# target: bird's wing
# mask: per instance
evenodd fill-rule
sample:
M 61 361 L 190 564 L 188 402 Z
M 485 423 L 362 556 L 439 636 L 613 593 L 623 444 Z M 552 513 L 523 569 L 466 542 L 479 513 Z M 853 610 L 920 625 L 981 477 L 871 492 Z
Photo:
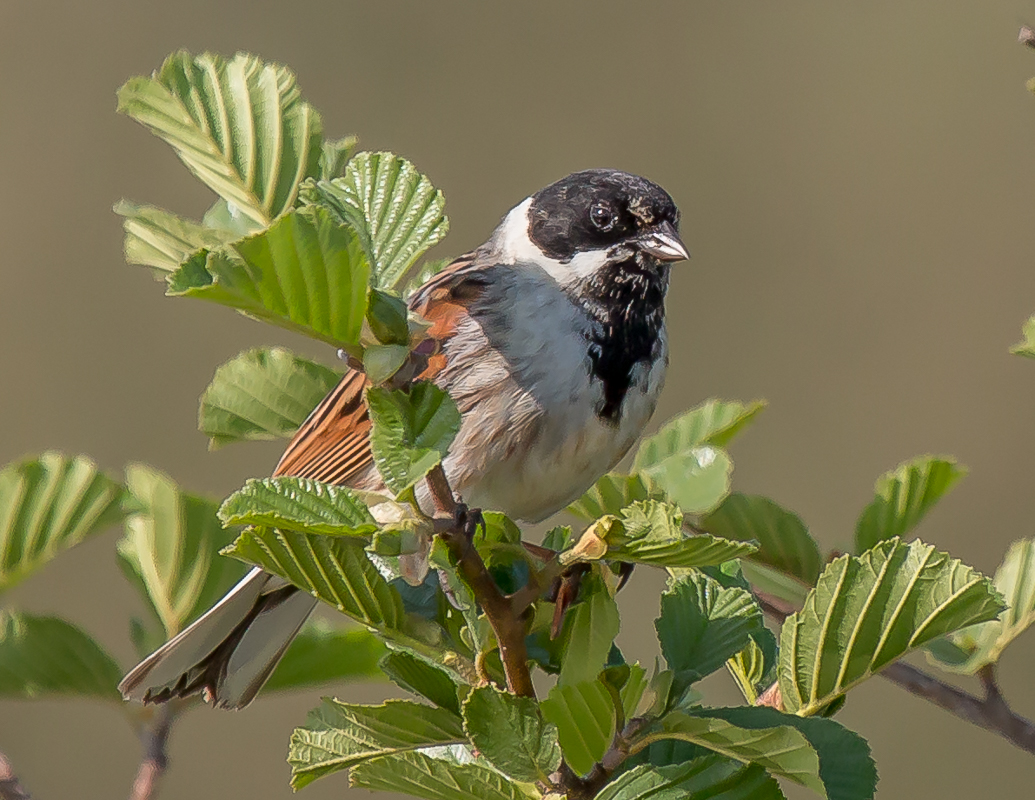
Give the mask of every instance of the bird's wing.
M 369 439 L 371 424 L 364 396 L 369 381 L 363 373 L 350 369 L 338 384 L 313 411 L 297 431 L 279 461 L 273 475 L 303 477 L 331 484 L 354 485 L 368 475 L 373 462 Z M 480 266 L 475 252 L 457 258 L 417 290 L 410 301 L 410 308 L 425 317 L 432 324 L 427 335 L 434 344 L 434 351 L 427 355 L 427 365 L 418 376 L 422 379 L 433 380 L 447 364 L 441 347 L 456 331 L 461 319 L 467 315 L 470 304 L 481 295 L 485 283 L 479 278 Z

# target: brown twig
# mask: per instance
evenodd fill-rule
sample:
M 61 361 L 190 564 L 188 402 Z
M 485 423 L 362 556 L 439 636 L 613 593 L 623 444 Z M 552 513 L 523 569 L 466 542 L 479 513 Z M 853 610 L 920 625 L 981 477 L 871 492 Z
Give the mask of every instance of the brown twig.
M 453 521 L 438 533 L 449 549 L 460 576 L 469 587 L 485 615 L 496 636 L 509 690 L 518 696 L 535 698 L 535 690 L 531 679 L 525 642 L 526 624 L 523 615 L 525 609 L 502 593 L 489 573 L 481 557 L 471 543 L 466 531 L 456 524 L 457 504 L 441 466 L 437 466 L 427 475 L 427 484 L 437 511 Z
M 150 724 L 143 725 L 139 734 L 145 751 L 131 790 L 130 800 L 150 800 L 157 796 L 158 785 L 168 766 L 168 759 L 166 750 L 170 731 L 177 709 L 172 702 L 159 706 Z
M 633 718 L 616 734 L 611 746 L 601 759 L 584 778 L 577 776 L 564 761 L 559 771 L 558 782 L 564 789 L 567 800 L 589 800 L 597 795 L 606 784 L 617 769 L 631 753 L 631 746 L 635 738 L 652 722 L 648 718 Z
M 3 753 L 0 753 L 0 800 L 31 800 L 28 792 L 20 782 L 14 772 L 10 762 Z
M 924 671 L 898 660 L 887 666 L 877 674 L 909 692 L 946 710 L 963 720 L 1001 736 L 1026 752 L 1035 754 L 1035 723 L 1013 712 L 1000 692 L 996 678 L 994 665 L 987 665 L 979 670 L 977 674 L 985 689 L 985 698 L 980 698 L 944 682 Z M 782 624 L 789 615 L 782 609 L 771 604 L 765 596 L 757 596 L 764 611 Z

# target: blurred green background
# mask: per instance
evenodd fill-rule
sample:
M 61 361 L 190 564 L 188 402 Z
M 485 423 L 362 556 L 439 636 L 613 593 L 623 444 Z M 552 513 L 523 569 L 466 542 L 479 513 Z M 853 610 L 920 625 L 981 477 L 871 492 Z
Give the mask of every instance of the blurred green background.
M 124 265 L 113 202 L 123 195 L 197 217 L 212 199 L 163 144 L 115 111 L 115 89 L 131 75 L 151 72 L 172 49 L 250 51 L 291 66 L 331 135 L 357 133 L 366 148 L 395 150 L 413 160 L 445 193 L 453 232 L 433 255 L 458 254 L 482 241 L 507 209 L 538 188 L 574 170 L 606 165 L 644 174 L 665 186 L 680 205 L 692 262 L 676 267 L 669 304 L 672 368 L 655 423 L 709 396 L 769 399 L 771 408 L 734 446 L 736 488 L 769 495 L 802 515 L 824 547 L 846 544 L 877 474 L 920 452 L 954 453 L 972 472 L 923 524 L 920 536 L 985 571 L 993 571 L 1011 539 L 1032 535 L 1035 512 L 1035 365 L 1006 353 L 1035 304 L 1030 235 L 1035 208 L 1035 99 L 1023 87 L 1035 70 L 1035 54 L 1015 44 L 1016 31 L 1035 11 L 1014 0 L 567 3 L 391 2 L 63 2 L 0 1 L 0 463 L 47 448 L 90 454 L 112 472 L 134 459 L 155 464 L 189 489 L 223 496 L 274 465 L 279 445 L 239 445 L 211 454 L 196 427 L 197 400 L 218 365 L 244 348 L 277 342 L 329 359 L 331 353 L 213 305 L 166 299 L 144 269 Z M 853 693 L 839 719 L 869 738 L 881 772 L 881 800 L 972 797 L 1030 798 L 1035 790 L 1035 759 L 876 678 Z M 111 708 L 86 702 L 0 703 L 0 745 L 36 798 L 126 797 L 140 754 L 131 731 Z M 319 697 L 311 691 L 267 700 L 237 714 L 195 710 L 174 730 L 165 797 L 288 798 L 287 737 Z M 4 599 L 27 610 L 65 615 L 95 634 L 127 666 L 134 660 L 125 622 L 136 599 L 115 566 L 113 531 L 66 555 Z M 642 569 L 622 597 L 625 653 L 653 659 L 658 580 Z M 1004 656 L 1002 687 L 1018 712 L 1035 717 L 1035 635 L 1028 634 Z M 340 774 L 304 790 L 312 800 L 350 795 Z M 376 685 L 342 687 L 341 696 L 373 703 L 389 690 Z M 730 682 L 712 680 L 710 701 L 736 702 Z

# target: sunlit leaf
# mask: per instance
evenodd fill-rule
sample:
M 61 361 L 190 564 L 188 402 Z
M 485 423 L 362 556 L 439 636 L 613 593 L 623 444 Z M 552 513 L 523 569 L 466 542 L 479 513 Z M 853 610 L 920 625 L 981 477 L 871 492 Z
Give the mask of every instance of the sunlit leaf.
M 55 452 L 46 452 L 38 458 L 9 464 L 0 471 L 0 592 L 10 588 L 63 551 L 119 522 L 122 518 L 123 486 L 98 470 L 94 462 L 83 456 L 68 457 Z
M 620 630 L 619 610 L 613 598 L 599 575 L 591 572 L 583 576 L 580 591 L 580 600 L 567 610 L 561 636 L 564 646 L 559 681 L 565 684 L 576 684 L 594 680 L 606 664 L 614 639 Z
M 423 752 L 405 752 L 395 755 L 385 756 L 359 764 L 350 771 L 350 786 L 378 791 L 399 792 L 430 800 L 538 800 L 542 795 L 532 785 L 512 782 L 496 771 L 477 762 L 461 763 L 451 758 L 435 758 Z
M 778 647 L 776 636 L 768 628 L 764 627 L 752 634 L 747 646 L 727 661 L 726 665 L 749 705 L 754 705 L 760 693 L 773 682 L 777 665 Z
M 451 672 L 440 666 L 431 664 L 424 660 L 404 651 L 392 651 L 385 655 L 380 662 L 380 667 L 386 676 L 402 688 L 427 699 L 436 705 L 460 715 L 460 702 L 458 696 L 458 680 Z
M 804 608 L 787 619 L 782 628 L 780 654 L 780 685 L 785 708 L 800 715 L 814 714 L 855 685 L 913 649 L 955 630 L 997 617 L 1004 604 L 987 579 L 969 567 L 917 540 L 907 545 L 896 538 L 882 543 L 858 557 L 843 556 L 830 563 L 805 601 Z
M 940 498 L 949 492 L 966 473 L 954 460 L 928 456 L 924 456 L 903 463 L 878 478 L 875 487 L 876 497 L 864 510 L 857 523 L 855 541 L 857 553 L 867 550 L 879 542 L 904 535 L 917 525 Z
M 636 501 L 651 499 L 663 499 L 662 493 L 656 490 L 652 493 L 651 489 L 639 475 L 623 475 L 615 473 L 608 473 L 600 478 L 581 498 L 570 505 L 567 510 L 576 516 L 588 521 L 593 521 L 605 515 L 618 515 L 627 506 Z
M 1024 323 L 1023 330 L 1023 340 L 1013 346 L 1010 350 L 1011 353 L 1031 358 L 1035 358 L 1035 316 L 1033 316 Z
M 297 790 L 319 778 L 351 767 L 371 758 L 432 745 L 439 745 L 466 741 L 460 718 L 448 711 L 408 701 L 390 700 L 381 705 L 358 705 L 325 698 L 321 705 L 309 713 L 304 727 L 296 728 L 291 737 L 288 760 L 292 769 L 292 787 Z
M 319 115 L 301 99 L 293 74 L 281 65 L 265 64 L 255 57 L 241 52 L 228 60 L 208 53 L 195 56 L 182 50 L 170 56 L 159 70 L 150 77 L 131 78 L 118 92 L 118 110 L 138 121 L 172 146 L 183 162 L 199 179 L 258 223 L 264 226 L 293 205 L 300 182 L 306 177 L 317 174 L 322 150 L 322 125 Z
M 275 526 L 294 531 L 314 534 L 364 536 L 372 534 L 377 528 L 374 518 L 362 500 L 350 489 L 304 478 L 288 477 L 249 479 L 244 487 L 227 498 L 217 512 L 224 525 L 252 525 Z
M 545 723 L 535 700 L 499 691 L 490 686 L 475 688 L 468 696 L 463 706 L 464 728 L 478 753 L 504 774 L 516 780 L 530 782 L 548 780 L 548 776 L 559 766 L 561 755 L 555 726 Z
M 579 684 L 557 684 L 540 704 L 543 716 L 557 727 L 560 744 L 567 764 L 580 775 L 587 774 L 608 749 L 614 737 L 616 724 L 615 703 L 611 692 L 603 682 L 597 679 Z
M 125 534 L 118 544 L 118 553 L 123 571 L 141 591 L 154 611 L 167 638 L 173 636 L 222 596 L 229 587 L 243 576 L 244 569 L 230 560 L 218 556 L 219 549 L 232 541 L 236 531 L 225 530 L 216 515 L 217 502 L 181 492 L 178 486 L 167 476 L 144 465 L 131 465 L 126 469 L 127 484 L 133 508 L 125 523 Z
M 233 442 L 247 440 L 266 440 L 291 437 L 315 407 L 340 380 L 342 373 L 295 355 L 283 348 L 259 348 L 244 352 L 220 366 L 201 398 L 199 413 L 199 429 L 210 438 L 210 446 L 214 449 Z
M 139 204 L 123 199 L 114 206 L 114 212 L 123 217 L 124 239 L 124 253 L 127 262 L 152 267 L 157 277 L 162 277 L 176 270 L 185 258 L 200 249 L 217 247 L 235 238 L 227 232 L 211 228 L 200 223 L 185 219 L 163 209 Z
M 188 259 L 169 277 L 167 295 L 197 297 L 234 308 L 248 315 L 335 345 L 358 345 L 367 305 L 367 285 L 370 267 L 358 235 L 351 229 L 339 226 L 323 208 L 309 208 L 286 213 L 269 228 L 240 241 L 209 251 L 200 251 Z
M 443 238 L 448 230 L 442 194 L 409 162 L 391 153 L 362 152 L 353 157 L 346 166 L 344 177 L 307 184 L 302 191 L 302 201 L 330 209 L 341 222 L 364 230 L 373 266 L 373 284 L 380 288 L 394 288 L 420 255 Z
M 358 140 L 356 136 L 348 136 L 334 140 L 327 140 L 323 142 L 319 168 L 319 176 L 321 180 L 329 180 L 342 176 L 347 163 L 355 153 Z
M 700 521 L 699 528 L 726 539 L 758 542 L 758 550 L 746 557 L 766 564 L 799 578 L 810 586 L 814 584 L 822 568 L 822 560 L 818 546 L 798 516 L 786 510 L 767 498 L 734 493 L 727 497 L 719 507 Z
M 59 618 L 36 616 L 0 610 L 0 699 L 34 699 L 65 695 L 97 698 L 119 702 L 122 698 L 116 688 L 122 673 L 121 668 L 97 642 L 77 627 Z
M 785 800 L 779 784 L 758 765 L 747 765 L 715 755 L 708 755 L 688 762 L 665 767 L 641 765 L 625 772 L 611 782 L 596 796 L 596 800 L 708 800 L 716 798 L 723 800 Z
M 746 404 L 735 401 L 711 399 L 668 421 L 657 433 L 643 441 L 635 456 L 633 471 L 640 471 L 672 457 L 706 445 L 723 448 L 765 408 L 765 401 L 756 401 Z
M 375 462 L 388 488 L 398 495 L 412 486 L 444 458 L 460 426 L 460 415 L 454 403 L 445 392 L 431 383 L 421 382 L 413 385 L 409 392 L 371 387 L 366 393 L 372 424 L 371 447 Z

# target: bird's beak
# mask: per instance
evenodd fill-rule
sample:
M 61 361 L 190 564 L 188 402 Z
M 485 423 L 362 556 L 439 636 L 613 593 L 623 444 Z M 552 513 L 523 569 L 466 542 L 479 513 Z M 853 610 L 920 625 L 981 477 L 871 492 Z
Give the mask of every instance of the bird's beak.
M 638 241 L 639 248 L 646 253 L 664 262 L 675 261 L 689 259 L 690 255 L 672 223 L 668 221 L 664 221 L 640 237 Z

